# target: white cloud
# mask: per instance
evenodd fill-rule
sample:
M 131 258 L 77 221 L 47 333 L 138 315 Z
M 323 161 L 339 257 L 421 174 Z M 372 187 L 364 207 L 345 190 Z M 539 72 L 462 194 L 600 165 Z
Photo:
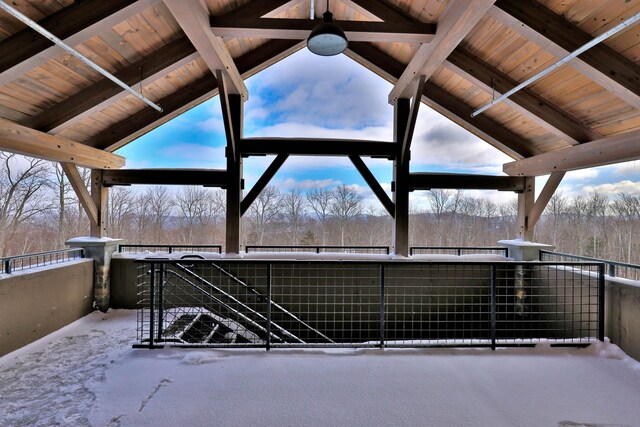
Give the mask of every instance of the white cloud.
M 612 166 L 613 172 L 614 174 L 619 176 L 634 175 L 640 175 L 640 161 L 632 161 L 630 162 L 626 162 L 618 164 Z
M 604 195 L 611 196 L 622 193 L 640 194 L 640 182 L 636 182 L 628 180 L 618 182 L 614 183 L 607 183 L 591 186 L 584 186 L 583 189 L 584 192 L 593 193 L 599 193 Z
M 588 169 L 583 169 L 574 171 L 570 171 L 565 174 L 564 180 L 583 181 L 594 179 L 599 175 L 600 171 L 594 168 L 590 168 Z
M 283 180 L 276 180 L 272 183 L 282 190 L 288 190 L 293 189 L 305 191 L 315 189 L 330 188 L 338 186 L 341 184 L 341 181 L 330 179 L 314 180 L 308 179 L 300 181 L 291 178 Z

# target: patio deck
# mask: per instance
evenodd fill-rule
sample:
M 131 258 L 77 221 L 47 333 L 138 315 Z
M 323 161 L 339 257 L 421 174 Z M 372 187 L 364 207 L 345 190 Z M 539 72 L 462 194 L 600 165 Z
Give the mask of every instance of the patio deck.
M 135 311 L 113 310 L 106 314 L 96 312 L 28 346 L 0 358 L 0 425 L 90 425 L 105 426 L 184 425 L 257 426 L 261 425 L 350 426 L 402 425 L 549 426 L 639 425 L 640 364 L 609 343 L 596 344 L 586 349 L 549 348 L 543 345 L 533 349 L 465 350 L 273 350 L 199 350 L 191 349 L 133 350 L 130 345 L 135 339 Z

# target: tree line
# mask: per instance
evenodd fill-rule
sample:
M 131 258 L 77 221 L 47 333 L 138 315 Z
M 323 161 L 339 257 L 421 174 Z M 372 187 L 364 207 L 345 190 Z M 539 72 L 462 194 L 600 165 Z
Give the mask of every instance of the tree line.
M 341 185 L 331 189 L 315 189 L 304 192 L 294 189 L 283 191 L 274 186 L 266 186 L 243 217 L 242 243 L 264 245 L 391 245 L 392 219 L 382 208 L 367 204 L 355 187 Z M 0 152 L 0 254 L 4 256 L 63 248 L 66 239 L 89 234 L 89 222 L 59 164 Z M 109 189 L 107 235 L 122 238 L 132 244 L 225 244 L 225 194 L 223 190 L 210 188 L 153 186 L 142 189 L 133 187 L 113 187 Z M 640 226 L 640 196 L 623 193 L 610 199 L 596 192 L 567 198 L 558 192 L 551 200 L 536 228 L 535 240 L 555 245 L 558 251 L 640 264 L 638 233 Z M 427 193 L 428 205 L 420 207 L 412 206 L 410 213 L 410 245 L 415 246 L 480 246 L 495 245 L 498 240 L 516 237 L 517 200 L 499 205 L 487 199 L 470 196 L 463 191 L 432 190 Z M 80 169 L 88 186 L 90 177 L 89 171 Z

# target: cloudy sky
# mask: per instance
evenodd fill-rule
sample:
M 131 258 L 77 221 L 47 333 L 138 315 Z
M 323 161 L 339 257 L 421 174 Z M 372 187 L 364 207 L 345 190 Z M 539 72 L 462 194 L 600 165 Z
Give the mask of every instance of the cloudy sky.
M 259 136 L 353 138 L 391 141 L 393 137 L 393 110 L 386 100 L 392 85 L 342 54 L 336 57 L 318 57 L 304 49 L 245 81 L 251 98 L 245 104 L 244 136 L 251 137 Z M 219 99 L 215 97 L 117 151 L 127 157 L 127 168 L 225 168 L 224 148 L 225 142 Z M 438 114 L 423 104 L 420 109 L 412 149 L 412 172 L 455 172 L 489 174 L 501 174 L 502 164 L 512 159 Z M 332 188 L 341 184 L 353 185 L 377 210 L 381 207 L 349 160 L 344 158 L 330 158 L 290 157 L 271 182 L 283 190 L 291 189 Z M 561 186 L 562 195 L 569 196 L 596 191 L 612 196 L 620 192 L 640 193 L 640 161 L 568 173 Z M 244 172 L 247 192 L 274 157 L 253 157 L 245 160 Z M 391 161 L 365 158 L 367 164 L 385 189 L 389 192 L 392 173 Z M 487 197 L 496 202 L 503 202 L 515 198 L 512 193 L 468 191 L 470 195 Z M 411 201 L 418 206 L 428 206 L 424 192 L 414 192 Z M 546 178 L 537 179 L 537 189 L 541 190 Z

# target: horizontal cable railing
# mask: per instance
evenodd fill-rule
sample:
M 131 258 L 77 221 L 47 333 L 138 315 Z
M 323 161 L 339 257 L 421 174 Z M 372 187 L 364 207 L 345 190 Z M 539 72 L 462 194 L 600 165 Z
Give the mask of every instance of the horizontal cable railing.
M 341 253 L 364 254 L 389 254 L 390 250 L 388 246 L 333 246 L 321 245 L 317 246 L 311 245 L 246 245 L 245 249 L 246 253 L 267 252 L 271 253 L 284 252 L 317 253 Z
M 410 249 L 410 255 L 442 254 L 454 255 L 485 254 L 508 256 L 508 249 L 504 247 L 468 247 L 446 246 L 412 246 Z
M 51 251 L 0 258 L 0 262 L 2 263 L 3 273 L 10 274 L 15 271 L 19 271 L 37 267 L 60 263 L 84 257 L 84 252 L 82 248 L 75 248 L 73 249 L 67 249 Z
M 194 259 L 147 258 L 138 260 L 138 298 L 137 347 L 151 348 L 164 345 L 220 347 L 413 347 L 470 346 L 486 347 L 531 345 L 547 339 L 554 345 L 585 345 L 597 339 L 604 340 L 604 264 L 583 262 L 468 262 L 320 261 L 250 260 L 246 259 L 214 260 Z
M 540 261 L 557 261 L 561 262 L 566 261 L 578 261 L 601 262 L 605 264 L 606 270 L 606 274 L 611 277 L 617 277 L 635 280 L 640 280 L 640 265 L 620 262 L 589 257 L 569 254 L 558 252 L 540 250 Z
M 119 247 L 118 252 L 123 253 L 132 253 L 155 252 L 165 252 L 169 253 L 180 252 L 199 253 L 197 252 L 216 253 L 222 253 L 222 245 L 153 245 L 121 244 Z

